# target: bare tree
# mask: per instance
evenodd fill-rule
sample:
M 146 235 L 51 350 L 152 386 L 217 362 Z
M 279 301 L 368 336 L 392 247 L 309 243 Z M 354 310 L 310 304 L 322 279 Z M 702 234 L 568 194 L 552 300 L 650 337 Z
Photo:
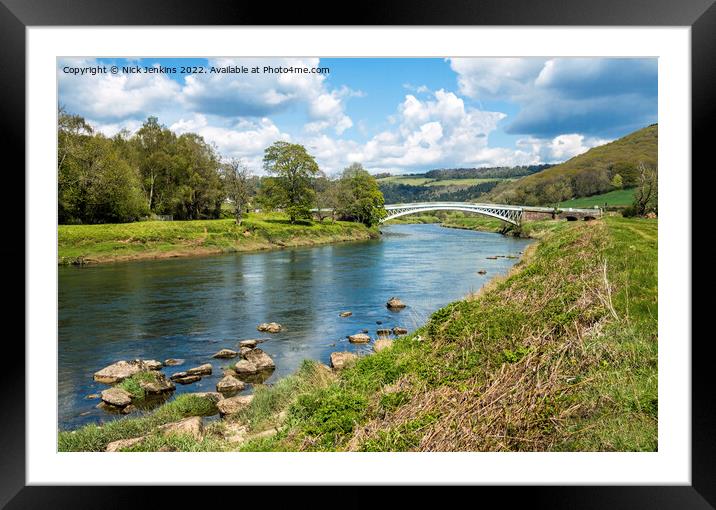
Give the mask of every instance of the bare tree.
M 253 192 L 253 177 L 249 169 L 236 159 L 233 159 L 223 165 L 223 175 L 226 194 L 229 199 L 234 204 L 236 221 L 240 226 L 244 212 L 247 208 Z
M 634 197 L 634 205 L 636 214 L 642 216 L 650 212 L 658 213 L 658 179 L 657 170 L 640 162 L 638 166 L 638 182 Z

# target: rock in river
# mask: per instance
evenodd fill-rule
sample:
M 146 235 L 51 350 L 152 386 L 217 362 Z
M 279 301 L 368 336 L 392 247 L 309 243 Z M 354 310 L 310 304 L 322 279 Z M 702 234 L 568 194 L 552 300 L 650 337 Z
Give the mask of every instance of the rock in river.
M 281 331 L 283 327 L 279 324 L 275 322 L 270 322 L 272 323 L 263 323 L 258 325 L 257 328 L 258 331 L 266 332 L 271 333 L 277 333 Z
M 253 399 L 253 395 L 248 395 L 244 396 L 239 396 L 223 399 L 217 403 L 217 408 L 222 416 L 235 414 L 248 406 Z
M 211 357 L 215 358 L 224 359 L 232 358 L 236 357 L 239 353 L 236 351 L 229 349 L 222 349 L 216 353 Z
M 347 311 L 339 313 L 341 314 L 338 315 L 343 318 L 348 317 L 349 317 L 353 314 L 351 313 L 353 312 Z
M 404 335 L 408 333 L 408 331 L 406 328 L 398 327 L 397 326 L 392 329 L 394 335 Z
M 153 394 L 160 394 L 172 391 L 176 389 L 175 385 L 164 377 L 163 374 L 158 374 L 162 377 L 158 377 L 156 381 L 152 382 L 148 382 L 143 381 L 138 384 L 146 393 Z
M 234 370 L 239 376 L 244 375 L 251 375 L 257 373 L 258 369 L 255 364 L 249 361 L 243 359 L 238 362 L 234 365 Z
M 481 270 L 477 271 L 477 274 L 484 275 L 486 274 L 486 270 L 482 269 L 484 270 Z
M 175 366 L 180 365 L 184 363 L 184 359 L 178 359 L 170 358 L 164 361 L 164 366 Z
M 357 333 L 359 334 L 349 335 L 348 338 L 349 342 L 354 343 L 368 343 L 370 340 L 370 336 L 366 334 L 362 333 Z
M 154 371 L 159 370 L 163 367 L 163 363 L 159 361 L 155 360 L 146 360 L 142 361 L 140 360 L 135 360 L 137 361 L 141 361 L 144 365 L 144 367 L 148 370 L 152 370 Z
M 196 382 L 202 379 L 200 375 L 191 375 L 186 372 L 177 372 L 170 377 L 170 380 L 182 384 L 188 384 Z
M 255 365 L 259 371 L 267 370 L 271 370 L 275 368 L 275 364 L 272 358 L 261 349 L 259 348 L 253 349 L 244 356 L 245 360 Z
M 187 375 L 212 375 L 212 365 L 208 363 L 189 369 L 186 371 Z
M 396 297 L 391 297 L 387 302 L 386 304 L 387 308 L 392 309 L 402 309 L 406 307 L 406 306 L 401 300 Z
M 390 329 L 386 329 L 385 328 L 381 329 L 377 329 L 376 331 L 376 334 L 380 336 L 386 336 L 390 335 L 392 331 Z
M 115 387 L 108 389 L 101 392 L 101 398 L 104 403 L 117 407 L 123 407 L 128 406 L 131 402 L 131 394 L 127 391 L 121 388 Z
M 94 374 L 94 380 L 101 383 L 108 384 L 115 384 L 135 374 L 148 369 L 145 367 L 144 363 L 138 360 L 130 361 L 123 361 L 125 360 L 117 362 L 102 369 Z
M 245 359 L 246 355 L 254 349 L 247 347 L 241 347 L 239 353 L 242 359 Z
M 216 388 L 218 392 L 233 392 L 240 391 L 245 389 L 245 384 L 241 381 L 235 377 L 231 376 L 225 376 L 217 383 Z
M 337 370 L 341 370 L 354 361 L 359 357 L 356 354 L 348 352 L 335 352 L 330 354 L 330 359 L 331 367 Z
M 256 347 L 260 340 L 256 339 L 246 339 L 248 340 L 243 340 L 239 342 L 239 347 L 242 348 L 247 348 L 252 349 Z

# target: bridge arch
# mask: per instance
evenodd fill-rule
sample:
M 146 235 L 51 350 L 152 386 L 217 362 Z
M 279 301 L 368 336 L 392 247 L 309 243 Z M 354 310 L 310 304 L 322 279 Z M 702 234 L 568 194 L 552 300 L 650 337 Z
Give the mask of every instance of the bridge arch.
M 522 209 L 519 207 L 488 204 L 450 203 L 424 203 L 420 204 L 407 204 L 387 205 L 385 207 L 388 212 L 388 216 L 382 219 L 380 223 L 396 218 L 413 214 L 436 211 L 448 210 L 459 211 L 478 214 L 498 219 L 514 225 L 519 225 L 522 217 Z

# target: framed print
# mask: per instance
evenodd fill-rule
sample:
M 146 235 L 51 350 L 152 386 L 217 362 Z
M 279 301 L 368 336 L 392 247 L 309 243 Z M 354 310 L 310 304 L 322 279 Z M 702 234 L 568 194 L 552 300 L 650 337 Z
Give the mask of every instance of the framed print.
M 289 10 L 269 18 L 259 9 L 220 2 L 107 6 L 78 1 L 65 10 L 50 2 L 3 2 L 2 11 L 3 66 L 9 98 L 3 103 L 4 138 L 25 163 L 25 351 L 9 369 L 1 454 L 2 504 L 14 508 L 54 505 L 87 507 L 110 491 L 131 498 L 136 485 L 418 485 L 533 486 L 514 492 L 543 507 L 714 507 L 714 439 L 707 343 L 692 333 L 692 168 L 706 163 L 706 125 L 712 114 L 716 10 L 710 0 L 679 5 L 600 4 L 539 2 L 382 6 L 347 25 L 312 20 Z M 65 485 L 96 486 L 79 493 Z

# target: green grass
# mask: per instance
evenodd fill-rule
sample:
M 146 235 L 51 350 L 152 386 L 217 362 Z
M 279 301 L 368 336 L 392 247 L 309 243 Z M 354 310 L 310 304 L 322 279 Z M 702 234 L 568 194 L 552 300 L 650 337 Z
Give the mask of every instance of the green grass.
M 140 385 L 141 382 L 157 382 L 159 375 L 159 373 L 155 371 L 141 371 L 125 379 L 117 385 L 119 387 L 127 391 L 132 395 L 133 399 L 143 399 L 145 396 L 145 391 Z
M 163 405 L 153 412 L 138 418 L 125 417 L 100 425 L 90 424 L 73 431 L 60 431 L 58 435 L 58 450 L 62 452 L 75 451 L 104 451 L 109 443 L 118 440 L 143 436 L 158 426 L 183 419 L 190 416 L 202 416 L 216 414 L 215 404 L 209 399 L 188 394 L 184 394 Z
M 578 198 L 562 202 L 558 205 L 562 208 L 572 207 L 573 208 L 591 208 L 595 206 L 604 206 L 605 204 L 610 207 L 617 206 L 626 206 L 631 204 L 633 200 L 635 188 L 616 190 L 602 194 L 586 197 Z
M 240 226 L 232 219 L 181 221 L 152 221 L 123 224 L 77 225 L 58 225 L 58 259 L 61 264 L 96 262 L 208 254 L 237 251 L 248 251 L 288 246 L 298 246 L 350 240 L 368 239 L 377 235 L 375 230 L 354 222 L 306 221 L 290 224 L 286 216 L 278 213 L 252 214 L 247 215 Z

